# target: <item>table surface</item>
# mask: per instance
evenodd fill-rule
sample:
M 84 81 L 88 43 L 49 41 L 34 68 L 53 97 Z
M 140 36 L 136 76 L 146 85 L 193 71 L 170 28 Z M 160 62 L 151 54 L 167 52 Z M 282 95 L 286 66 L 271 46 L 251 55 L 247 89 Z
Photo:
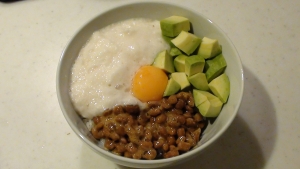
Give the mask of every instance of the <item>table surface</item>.
M 1 135 L 0 144 L 0 169 L 16 168 L 63 168 L 82 169 L 105 168 L 109 169 L 124 168 L 97 155 L 78 138 L 66 122 L 58 103 L 56 92 L 56 72 L 60 56 L 64 48 L 72 36 L 81 26 L 100 13 L 117 5 L 132 2 L 127 0 L 26 0 L 13 3 L 0 3 L 0 131 Z M 299 51 L 300 39 L 300 1 L 294 0 L 263 0 L 255 2 L 244 0 L 233 0 L 229 2 L 221 0 L 208 1 L 204 0 L 169 0 L 176 4 L 180 4 L 199 11 L 221 27 L 235 45 L 240 55 L 244 67 L 245 87 L 243 100 L 236 118 L 228 129 L 207 152 L 191 161 L 170 168 L 174 169 L 187 168 L 195 169 L 200 167 L 204 169 L 213 168 L 250 169 L 265 168 L 269 169 L 294 168 L 299 168 L 300 164 L 300 89 L 300 76 L 299 72 L 300 62 Z

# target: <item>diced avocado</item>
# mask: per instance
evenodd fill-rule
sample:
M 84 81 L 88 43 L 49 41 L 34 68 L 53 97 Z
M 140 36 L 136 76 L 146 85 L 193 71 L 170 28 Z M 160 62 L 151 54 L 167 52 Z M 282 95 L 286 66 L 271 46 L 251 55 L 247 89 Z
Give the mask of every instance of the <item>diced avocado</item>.
M 177 36 L 182 30 L 185 31 L 189 31 L 190 29 L 190 23 L 188 19 L 184 17 L 180 16 L 170 16 L 170 17 L 163 19 L 160 21 L 160 25 L 162 32 L 162 33 L 164 36 L 173 37 Z
M 171 78 L 172 78 L 180 85 L 181 89 L 182 90 L 189 86 L 190 86 L 190 84 L 185 73 L 183 72 L 175 72 L 171 74 Z
M 185 55 L 181 55 L 177 56 L 174 60 L 174 66 L 177 72 L 185 72 L 185 59 L 189 57 Z
M 203 102 L 207 100 L 207 96 L 206 96 L 199 91 L 201 90 L 193 89 L 193 93 L 194 101 L 196 107 L 202 104 Z
M 175 47 L 175 46 L 171 41 L 173 38 L 165 36 L 162 36 L 166 43 L 167 42 L 170 46 L 171 47 Z
M 181 88 L 181 86 L 172 78 L 171 77 L 168 81 L 167 86 L 164 92 L 163 96 L 169 96 L 174 94 L 178 92 Z
M 188 78 L 189 82 L 197 89 L 204 91 L 208 91 L 209 89 L 208 84 L 205 73 L 198 73 L 189 77 Z
M 223 55 L 224 54 L 220 54 L 214 58 L 210 60 L 206 60 L 206 64 L 205 66 L 206 72 L 205 72 L 207 79 L 208 83 L 209 82 L 218 76 L 223 73 L 227 65 L 226 61 Z
M 183 54 L 181 53 L 183 52 L 179 51 L 181 50 L 175 47 L 172 47 L 170 50 L 169 54 L 173 57 Z
M 216 99 L 208 100 L 205 101 L 205 102 L 198 106 L 197 107 L 200 113 L 205 117 L 217 117 L 219 114 L 222 108 L 223 104 L 217 97 Z
M 195 104 L 201 114 L 205 117 L 217 117 L 219 114 L 222 108 L 223 104 L 218 97 L 217 97 L 210 93 L 206 91 L 202 91 L 194 89 L 193 91 L 194 101 L 195 99 Z
M 193 75 L 197 73 L 201 73 L 203 71 L 205 64 L 205 59 L 202 57 L 198 55 L 192 55 L 194 56 L 187 57 L 185 60 L 185 72 L 188 77 Z
M 173 73 L 175 71 L 174 69 L 173 60 L 171 56 L 169 54 L 167 50 L 163 50 L 165 51 L 160 52 L 156 57 L 152 65 L 159 68 L 164 70 L 169 73 Z
M 223 74 L 212 80 L 208 85 L 213 94 L 217 96 L 223 103 L 226 103 L 229 96 L 230 90 L 230 82 L 228 77 L 224 72 Z
M 206 59 L 208 59 L 214 57 L 222 52 L 222 50 L 218 42 L 219 41 L 215 39 L 211 39 L 209 38 L 205 37 L 203 38 L 198 51 L 198 55 L 200 55 L 204 57 Z
M 195 35 L 185 31 L 181 31 L 179 35 L 175 38 L 170 41 L 175 45 L 175 46 L 188 55 L 192 54 L 199 46 L 202 40 Z

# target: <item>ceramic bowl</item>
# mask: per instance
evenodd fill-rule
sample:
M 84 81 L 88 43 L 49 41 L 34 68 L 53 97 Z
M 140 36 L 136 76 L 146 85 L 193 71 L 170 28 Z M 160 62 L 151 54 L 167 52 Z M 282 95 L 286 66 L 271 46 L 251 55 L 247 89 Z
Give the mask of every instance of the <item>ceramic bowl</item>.
M 209 146 L 220 137 L 230 125 L 236 116 L 242 97 L 244 84 L 243 77 L 243 71 L 241 62 L 238 54 L 233 44 L 223 31 L 212 21 L 198 12 L 184 7 L 168 3 L 142 1 L 142 2 L 129 3 L 121 5 L 100 14 L 85 25 L 74 35 L 63 52 L 60 59 L 57 72 L 57 93 L 60 106 L 65 117 L 70 126 L 83 142 L 100 155 L 120 165 L 137 168 L 156 168 L 173 165 L 184 162 L 198 156 L 206 150 L 209 151 Z M 97 142 L 92 136 L 80 117 L 75 111 L 69 96 L 69 88 L 71 68 L 81 49 L 93 32 L 110 24 L 126 19 L 139 17 L 155 19 L 159 20 L 172 15 L 177 15 L 184 16 L 190 19 L 195 34 L 200 37 L 204 36 L 217 39 L 222 46 L 224 56 L 227 62 L 226 74 L 229 75 L 231 92 L 228 101 L 224 106 L 220 114 L 215 121 L 206 128 L 201 139 L 196 147 L 188 152 L 178 156 L 166 159 L 154 160 L 136 160 L 118 156 L 106 150 L 103 146 L 99 146 Z

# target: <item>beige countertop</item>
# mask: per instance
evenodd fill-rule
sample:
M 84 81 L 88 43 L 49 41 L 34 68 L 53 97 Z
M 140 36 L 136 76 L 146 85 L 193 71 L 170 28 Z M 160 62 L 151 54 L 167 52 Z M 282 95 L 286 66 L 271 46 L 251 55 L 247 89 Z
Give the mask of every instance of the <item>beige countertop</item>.
M 186 163 L 169 168 L 176 169 L 185 168 L 222 169 L 256 169 L 260 168 L 275 169 L 287 168 L 292 169 L 300 168 L 300 89 L 300 59 L 299 55 L 300 37 L 300 1 L 294 0 L 264 0 L 260 1 L 236 0 L 227 1 L 217 0 L 169 0 L 172 2 L 186 6 L 199 11 L 210 19 L 223 29 L 235 45 L 240 55 L 244 67 L 245 87 L 243 100 L 235 120 L 226 132 L 206 153 Z M 71 37 L 84 24 L 101 12 L 121 3 L 127 3 L 132 1 L 118 0 L 27 0 L 14 3 L 0 3 L 0 131 L 1 135 L 0 144 L 0 169 L 39 168 L 61 168 L 84 169 L 102 168 L 111 169 L 123 168 L 97 155 L 76 136 L 65 120 L 59 106 L 56 94 L 56 71 L 61 53 Z

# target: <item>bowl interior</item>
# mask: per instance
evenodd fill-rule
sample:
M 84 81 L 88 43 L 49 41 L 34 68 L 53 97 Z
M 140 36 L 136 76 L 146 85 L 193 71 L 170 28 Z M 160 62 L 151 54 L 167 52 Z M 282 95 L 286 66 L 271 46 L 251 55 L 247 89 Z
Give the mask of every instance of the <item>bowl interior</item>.
M 206 148 L 220 136 L 229 126 L 235 117 L 241 101 L 243 90 L 243 71 L 239 56 L 235 48 L 229 39 L 219 27 L 210 20 L 199 13 L 187 8 L 165 3 L 155 2 L 141 2 L 125 4 L 101 14 L 89 22 L 78 31 L 70 41 L 62 54 L 58 68 L 57 77 L 57 92 L 60 105 L 64 115 L 69 124 L 76 134 L 95 151 L 101 155 L 119 164 L 131 167 L 146 168 L 151 168 L 160 167 L 168 165 L 173 165 L 191 158 Z M 94 31 L 102 28 L 112 23 L 131 18 L 147 18 L 159 20 L 172 15 L 180 15 L 189 18 L 192 24 L 194 33 L 200 37 L 205 37 L 216 38 L 222 46 L 224 56 L 227 62 L 227 67 L 226 72 L 229 77 L 231 92 L 228 101 L 224 106 L 220 114 L 213 124 L 208 125 L 201 140 L 198 144 L 196 148 L 182 155 L 168 159 L 145 161 L 147 160 L 135 160 L 117 156 L 105 150 L 102 145 L 99 146 L 96 140 L 91 135 L 87 128 L 75 111 L 72 105 L 69 95 L 69 84 L 72 65 L 77 57 L 80 50 Z

